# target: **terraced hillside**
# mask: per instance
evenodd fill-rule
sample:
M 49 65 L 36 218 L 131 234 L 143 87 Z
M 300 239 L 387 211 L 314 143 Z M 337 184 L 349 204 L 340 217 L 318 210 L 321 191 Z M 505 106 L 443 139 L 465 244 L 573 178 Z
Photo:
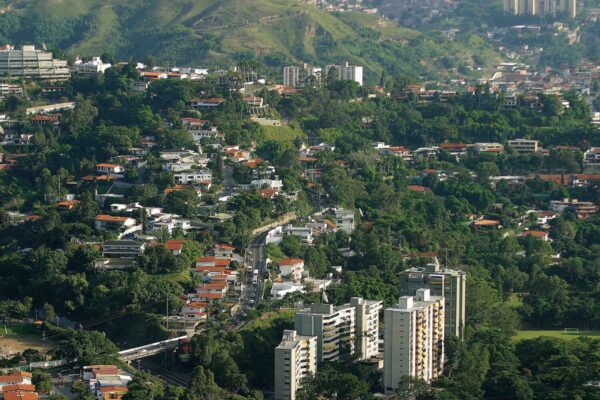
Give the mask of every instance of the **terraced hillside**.
M 374 15 L 358 14 L 331 14 L 295 0 L 32 0 L 9 1 L 0 2 L 0 42 L 24 43 L 29 42 L 65 49 L 73 54 L 90 55 L 111 52 L 120 57 L 153 55 L 160 61 L 181 64 L 192 62 L 208 66 L 228 64 L 250 53 L 272 66 L 301 61 L 327 63 L 345 59 L 365 65 L 368 79 L 375 80 L 382 70 L 416 73 L 435 74 L 440 71 L 440 61 L 445 57 L 459 55 L 461 63 L 470 64 L 474 56 L 484 54 L 490 64 L 496 61 L 496 54 L 481 41 L 468 37 L 451 44 L 440 43 L 437 36 L 425 37 L 416 31 L 399 27 L 396 23 Z

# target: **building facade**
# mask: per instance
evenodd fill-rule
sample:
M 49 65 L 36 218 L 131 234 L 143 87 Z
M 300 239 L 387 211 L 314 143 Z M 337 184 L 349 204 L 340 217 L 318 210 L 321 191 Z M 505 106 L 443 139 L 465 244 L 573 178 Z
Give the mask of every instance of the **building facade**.
M 357 297 L 352 297 L 349 304 L 355 308 L 356 317 L 355 321 L 356 325 L 356 338 L 355 351 L 362 360 L 371 358 L 379 354 L 378 344 L 379 330 L 379 315 L 383 305 L 383 301 L 377 301 L 367 300 Z
M 527 154 L 539 152 L 542 149 L 539 145 L 539 141 L 535 140 L 523 139 L 517 139 L 508 141 L 508 146 L 514 149 L 518 153 L 523 154 Z
M 418 289 L 415 297 L 409 296 L 400 296 L 398 304 L 385 310 L 384 317 L 385 328 L 384 345 L 384 386 L 386 392 L 392 392 L 398 389 L 402 377 L 407 376 L 429 381 L 441 375 L 444 362 L 444 297 L 431 296 L 429 289 Z
M 563 14 L 575 19 L 577 15 L 577 0 L 504 0 L 503 5 L 504 13 L 512 15 L 530 15 L 555 18 L 558 14 Z
M 302 336 L 293 330 L 285 330 L 280 344 L 275 350 L 275 400 L 295 400 L 297 390 L 303 386 L 304 382 L 315 374 L 317 369 L 317 338 L 314 336 Z
M 32 79 L 55 80 L 60 81 L 69 79 L 71 74 L 66 61 L 54 59 L 53 54 L 45 51 L 36 49 L 34 45 L 25 45 L 20 49 L 16 50 L 12 48 L 8 48 L 0 51 L 0 76 L 5 76 L 11 79 Z
M 332 69 L 336 70 L 338 80 L 348 80 L 357 82 L 361 87 L 363 84 L 363 66 L 352 66 L 346 61 L 339 65 L 330 65 L 326 66 L 325 76 L 329 76 L 329 74 Z
M 317 340 L 317 358 L 318 362 L 333 361 L 348 357 L 355 353 L 356 327 L 356 313 L 355 308 L 350 305 L 335 306 L 330 304 L 313 304 L 308 308 L 297 312 L 295 316 L 295 330 L 300 334 L 306 336 L 316 336 Z
M 448 269 L 441 270 L 439 264 L 436 259 L 436 262 L 428 264 L 424 267 L 412 268 L 401 272 L 399 276 L 400 282 L 400 296 L 414 296 L 417 291 L 422 288 L 428 288 L 433 296 L 442 296 L 445 300 L 445 331 L 447 335 L 452 335 L 462 338 L 464 334 L 465 321 L 466 277 L 466 272 Z
M 299 334 L 317 337 L 317 346 L 318 362 L 339 360 L 354 355 L 362 361 L 378 355 L 379 315 L 382 308 L 382 301 L 367 300 L 357 297 L 352 297 L 350 303 L 339 306 L 334 306 L 330 304 L 312 304 L 309 308 L 297 312 L 295 318 L 295 328 Z
M 285 86 L 298 87 L 300 82 L 300 77 L 302 68 L 298 66 L 288 66 L 283 68 L 283 85 Z

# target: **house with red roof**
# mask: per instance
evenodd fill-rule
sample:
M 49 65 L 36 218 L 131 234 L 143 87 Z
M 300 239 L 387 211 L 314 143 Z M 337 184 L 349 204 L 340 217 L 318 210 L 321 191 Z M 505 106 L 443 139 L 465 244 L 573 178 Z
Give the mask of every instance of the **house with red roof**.
M 214 248 L 214 253 L 215 257 L 221 258 L 232 259 L 235 251 L 235 247 L 233 245 L 227 244 L 217 244 Z
M 305 274 L 304 265 L 304 260 L 297 258 L 286 258 L 279 261 L 280 276 L 286 280 L 290 280 L 296 282 L 300 282 Z
M 214 98 L 202 99 L 196 98 L 191 100 L 191 105 L 193 108 L 204 109 L 213 109 L 218 107 L 226 100 L 223 98 Z
M 99 400 L 121 400 L 128 392 L 127 387 L 121 386 L 108 386 L 104 387 L 100 387 L 98 390 Z
M 522 237 L 531 237 L 545 241 L 549 241 L 549 232 L 545 231 L 531 230 L 527 231 L 526 231 L 521 234 Z
M 104 175 L 121 174 L 124 172 L 124 168 L 121 165 L 108 163 L 98 163 L 100 164 L 96 164 L 96 173 Z
M 5 375 L 0 375 L 0 390 L 3 390 L 6 386 L 23 385 L 32 385 L 32 374 L 28 372 L 20 371 L 21 372 L 16 372 Z

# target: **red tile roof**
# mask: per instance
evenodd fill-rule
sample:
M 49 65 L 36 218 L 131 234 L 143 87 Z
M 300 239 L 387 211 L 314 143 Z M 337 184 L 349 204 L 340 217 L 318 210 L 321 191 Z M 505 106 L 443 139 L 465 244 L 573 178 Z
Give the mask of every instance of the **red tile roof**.
M 227 244 L 218 244 L 214 246 L 216 247 L 215 248 L 221 249 L 234 250 L 235 250 L 235 247 L 233 245 Z
M 39 398 L 38 394 L 34 392 L 13 391 L 13 392 L 4 393 L 4 400 L 38 400 Z
M 295 258 L 285 258 L 287 259 L 282 259 L 279 261 L 279 265 L 281 266 L 286 265 L 291 265 L 300 263 L 304 263 L 304 261 L 303 259 Z
M 528 236 L 539 238 L 543 238 L 548 237 L 549 233 L 550 232 L 540 231 L 526 231 L 521 235 L 525 237 Z
M 4 393 L 12 391 L 30 391 L 32 392 L 36 390 L 36 389 L 35 385 L 21 384 L 17 384 L 13 385 L 6 385 L 1 389 L 5 392 Z
M 117 164 L 104 163 L 100 163 L 95 165 L 97 166 L 95 167 L 102 168 L 114 168 L 121 167 L 121 166 Z
M 96 221 L 116 222 L 125 222 L 130 218 L 126 217 L 123 217 L 107 215 L 99 215 L 96 217 Z
M 416 192 L 422 192 L 431 191 L 431 188 L 417 185 L 411 185 L 407 187 L 408 190 Z

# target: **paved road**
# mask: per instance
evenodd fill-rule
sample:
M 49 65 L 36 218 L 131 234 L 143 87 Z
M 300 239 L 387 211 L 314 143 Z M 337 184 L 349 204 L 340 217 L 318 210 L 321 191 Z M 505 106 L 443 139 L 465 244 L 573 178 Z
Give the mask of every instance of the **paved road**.
M 243 303 L 249 307 L 253 308 L 259 305 L 262 298 L 265 285 L 265 277 L 267 268 L 266 263 L 265 240 L 268 232 L 264 232 L 253 237 L 246 251 L 246 261 L 248 268 L 246 290 L 243 297 Z M 254 269 L 259 271 L 256 283 L 253 282 L 253 273 Z
M 223 188 L 221 193 L 221 197 L 231 196 L 235 188 L 236 184 L 235 180 L 233 178 L 233 167 L 227 163 L 224 163 L 223 168 Z

